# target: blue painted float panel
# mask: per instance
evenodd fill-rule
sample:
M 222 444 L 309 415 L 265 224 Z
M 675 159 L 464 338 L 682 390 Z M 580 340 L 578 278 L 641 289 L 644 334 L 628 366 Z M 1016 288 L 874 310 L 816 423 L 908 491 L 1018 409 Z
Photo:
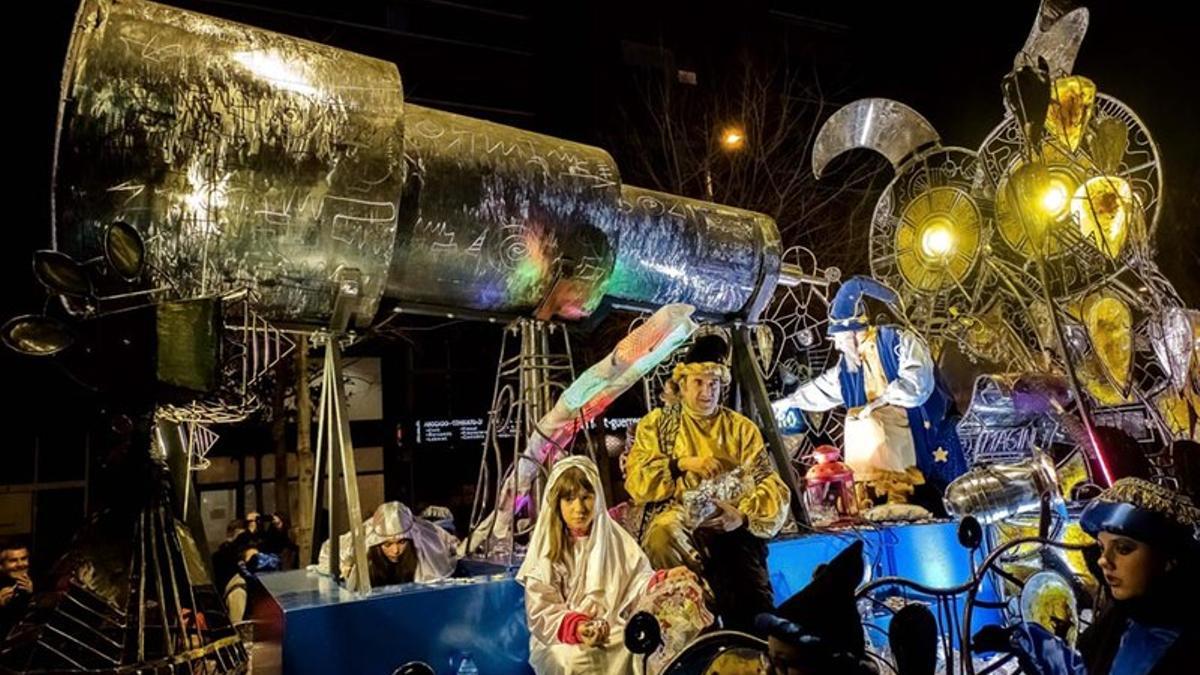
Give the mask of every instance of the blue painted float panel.
M 254 604 L 257 620 L 281 623 L 276 633 L 282 648 L 282 671 L 290 675 L 341 673 L 389 675 L 400 664 L 414 660 L 426 661 L 441 673 L 453 673 L 456 659 L 469 652 L 480 672 L 490 675 L 528 674 L 528 634 L 524 619 L 523 590 L 512 578 L 512 573 L 502 572 L 450 580 L 432 585 L 409 585 L 376 589 L 365 595 L 350 594 L 315 572 L 295 571 L 263 575 L 260 579 L 270 600 Z M 902 576 L 933 587 L 949 587 L 966 581 L 971 574 L 968 553 L 957 543 L 954 522 L 858 529 L 777 539 L 769 545 L 768 564 L 777 604 L 807 584 L 816 566 L 828 560 L 856 538 L 863 538 L 873 577 Z M 976 610 L 974 626 L 997 620 L 995 611 Z M 995 598 L 986 584 L 984 597 Z M 478 575 L 479 568 L 462 571 Z M 885 617 L 879 627 L 886 632 Z

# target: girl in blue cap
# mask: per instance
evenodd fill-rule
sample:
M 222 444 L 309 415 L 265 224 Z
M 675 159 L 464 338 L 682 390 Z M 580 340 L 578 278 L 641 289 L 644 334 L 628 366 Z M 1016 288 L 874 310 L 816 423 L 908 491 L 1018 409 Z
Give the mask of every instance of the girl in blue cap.
M 1200 604 L 1200 566 L 1196 565 L 1200 554 L 1200 511 L 1188 497 L 1142 478 L 1121 478 L 1086 507 L 1080 518 L 1081 527 L 1098 541 L 1099 554 L 1097 575 L 1101 586 L 1101 610 L 1092 625 L 1080 635 L 1077 652 L 1038 624 L 1020 623 L 1008 635 L 1009 644 L 999 648 L 1016 652 L 1026 673 L 1045 675 L 1166 675 L 1197 672 L 1200 667 L 1200 618 L 1196 617 Z

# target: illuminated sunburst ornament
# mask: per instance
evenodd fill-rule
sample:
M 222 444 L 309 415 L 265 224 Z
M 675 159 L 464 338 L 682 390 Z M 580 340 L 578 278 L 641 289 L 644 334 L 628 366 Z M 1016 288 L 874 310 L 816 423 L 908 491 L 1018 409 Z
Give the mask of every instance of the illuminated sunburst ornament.
M 896 176 L 884 190 L 873 215 L 870 258 L 872 275 L 897 290 L 911 307 L 917 305 L 939 312 L 956 303 L 972 304 L 980 274 L 975 273 L 986 236 L 986 220 L 971 193 L 971 182 L 975 174 L 975 162 L 969 151 L 958 148 L 933 148 L 918 155 L 898 167 Z
M 973 193 L 979 173 L 975 152 L 960 147 L 943 147 L 935 130 L 920 114 L 898 101 L 874 98 L 849 103 L 834 113 L 821 128 L 813 147 L 813 174 L 819 178 L 833 159 L 853 148 L 868 148 L 888 159 L 897 173 L 878 199 L 872 218 L 869 259 L 871 275 L 897 291 L 912 313 L 907 318 L 924 332 L 935 354 L 950 330 L 958 330 L 944 319 L 953 309 L 957 316 L 973 316 L 982 297 L 979 286 L 986 275 L 980 262 L 989 236 L 991 213 L 981 208 Z
M 1032 257 L 1040 249 L 1046 257 L 1054 257 L 1062 252 L 1058 237 L 1051 235 L 1054 228 L 1069 219 L 1073 196 L 1084 182 L 1084 173 L 1072 160 L 1051 147 L 1046 147 L 1044 160 L 1035 166 L 1018 159 L 1001 179 L 996 189 L 996 227 L 1003 241 L 1022 258 Z M 1021 179 L 1036 170 L 1039 175 L 1026 178 L 1027 185 L 1017 186 Z
M 1161 205 L 1162 181 L 1158 148 L 1146 127 L 1133 111 L 1117 100 L 1100 93 L 1084 78 L 1063 78 L 1056 81 L 1046 121 L 1047 135 L 1036 156 L 1049 173 L 1041 189 L 1026 196 L 1041 212 L 1055 215 L 1041 252 L 1050 259 L 1070 254 L 1084 273 L 1073 275 L 1081 283 L 1097 282 L 1107 272 L 1086 267 L 1090 263 L 1076 255 L 1073 244 L 1089 242 L 1111 261 L 1129 253 L 1128 241 L 1148 241 L 1154 234 Z M 994 202 L 996 226 L 1001 244 L 996 252 L 1021 264 L 1038 252 L 1024 222 L 1009 185 L 1026 164 L 1028 153 L 1017 120 L 1011 116 L 991 132 L 978 149 L 980 180 L 973 195 L 980 203 Z
M 894 248 L 897 266 L 906 284 L 917 291 L 926 292 L 936 291 L 965 281 L 975 261 L 981 238 L 982 220 L 978 207 L 966 192 L 956 187 L 936 187 L 916 196 L 903 207 L 894 238 Z
M 934 260 L 942 261 L 951 254 L 955 247 L 954 221 L 946 217 L 936 216 L 926 221 L 920 237 L 920 248 L 923 255 Z
M 1069 194 L 1065 185 L 1061 180 L 1052 180 L 1050 184 L 1040 197 L 1039 202 L 1039 206 L 1048 213 L 1055 216 L 1061 216 L 1065 211 L 1069 202 Z

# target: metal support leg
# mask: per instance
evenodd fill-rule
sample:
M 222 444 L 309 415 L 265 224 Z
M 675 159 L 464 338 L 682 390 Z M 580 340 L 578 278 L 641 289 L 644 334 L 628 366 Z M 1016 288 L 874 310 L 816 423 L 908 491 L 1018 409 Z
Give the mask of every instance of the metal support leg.
M 744 386 L 751 409 L 756 413 L 768 448 L 774 460 L 782 479 L 791 492 L 792 512 L 797 523 L 807 526 L 811 523 L 803 503 L 801 488 L 796 482 L 784 444 L 776 423 L 765 385 L 765 379 L 751 350 L 750 326 L 736 325 L 731 328 L 734 367 L 740 386 Z
M 324 486 L 329 518 L 329 575 L 341 581 L 340 556 L 340 535 L 345 521 L 351 534 L 353 565 L 351 575 L 345 580 L 348 590 L 366 590 L 370 588 L 361 505 L 359 498 L 355 460 L 342 374 L 341 345 L 338 335 L 323 336 L 325 354 L 318 420 L 318 436 L 316 453 L 318 485 L 324 467 Z M 320 486 L 315 485 L 313 499 L 314 507 L 319 501 Z M 339 497 L 344 497 L 345 517 L 341 514 L 343 502 Z M 314 550 L 319 544 L 315 538 L 314 527 Z

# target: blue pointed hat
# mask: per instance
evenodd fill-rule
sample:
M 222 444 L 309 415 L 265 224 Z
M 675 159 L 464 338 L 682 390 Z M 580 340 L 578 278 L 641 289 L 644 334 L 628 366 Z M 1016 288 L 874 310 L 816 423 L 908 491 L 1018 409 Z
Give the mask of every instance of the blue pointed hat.
M 865 296 L 874 298 L 894 307 L 898 302 L 898 295 L 889 288 L 871 278 L 863 276 L 854 276 L 847 280 L 838 290 L 830 306 L 828 331 L 830 335 L 841 332 L 860 330 L 870 325 L 865 305 L 861 300 Z

